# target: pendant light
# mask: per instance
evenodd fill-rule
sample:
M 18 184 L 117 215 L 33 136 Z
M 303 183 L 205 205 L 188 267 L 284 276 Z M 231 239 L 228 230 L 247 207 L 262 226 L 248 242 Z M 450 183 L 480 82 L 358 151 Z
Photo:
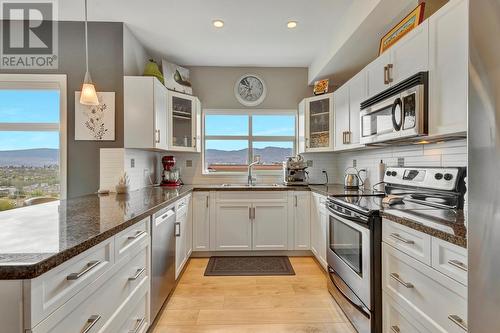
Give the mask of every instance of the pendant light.
M 99 103 L 95 87 L 91 79 L 89 70 L 88 53 L 88 31 L 87 4 L 87 0 L 85 0 L 85 41 L 86 63 L 86 71 L 83 84 L 81 90 L 80 103 L 84 105 L 99 105 Z

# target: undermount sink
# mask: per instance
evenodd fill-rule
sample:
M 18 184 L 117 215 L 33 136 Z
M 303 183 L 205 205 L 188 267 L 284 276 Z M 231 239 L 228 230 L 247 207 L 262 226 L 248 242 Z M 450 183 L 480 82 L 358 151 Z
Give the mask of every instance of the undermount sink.
M 276 183 L 272 184 L 251 184 L 253 185 L 247 184 L 222 184 L 222 187 L 240 187 L 244 188 L 255 187 L 278 187 L 281 185 L 279 184 Z

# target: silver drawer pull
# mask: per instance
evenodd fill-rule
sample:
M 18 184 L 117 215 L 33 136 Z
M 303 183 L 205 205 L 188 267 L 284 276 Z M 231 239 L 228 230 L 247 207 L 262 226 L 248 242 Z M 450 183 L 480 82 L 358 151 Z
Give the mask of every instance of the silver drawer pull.
M 398 234 L 394 233 L 391 233 L 390 236 L 395 239 L 406 244 L 414 244 L 414 241 L 410 240 L 408 240 L 402 237 Z
M 450 320 L 465 331 L 467 332 L 467 324 L 462 318 L 457 315 L 449 315 L 448 318 Z
M 101 316 L 99 315 L 93 315 L 91 316 L 90 316 L 81 332 L 82 333 L 88 333 L 93 327 L 101 318 Z
M 457 260 L 449 260 L 448 263 L 449 264 L 466 272 L 468 271 L 468 266 L 463 263 Z
M 390 276 L 392 278 L 405 287 L 409 289 L 414 288 L 414 285 L 411 283 L 403 281 L 397 273 L 391 273 Z
M 76 280 L 83 276 L 84 275 L 89 272 L 100 264 L 101 264 L 101 261 L 92 261 L 88 263 L 85 269 L 84 269 L 80 272 L 76 273 L 72 273 L 67 276 L 67 280 Z
M 131 281 L 137 280 L 141 274 L 145 271 L 145 268 L 142 268 L 137 270 L 135 275 L 134 276 L 129 278 L 128 280 Z
M 393 326 L 391 326 L 391 331 L 395 333 L 399 333 L 401 332 L 399 327 L 395 325 Z
M 143 319 L 137 319 L 136 323 L 137 323 L 135 328 L 134 329 L 129 331 L 131 333 L 138 333 L 144 324 L 145 322 L 145 318 L 141 318 Z
M 135 235 L 131 236 L 128 237 L 129 240 L 133 240 L 136 239 L 147 232 L 143 231 L 137 231 Z

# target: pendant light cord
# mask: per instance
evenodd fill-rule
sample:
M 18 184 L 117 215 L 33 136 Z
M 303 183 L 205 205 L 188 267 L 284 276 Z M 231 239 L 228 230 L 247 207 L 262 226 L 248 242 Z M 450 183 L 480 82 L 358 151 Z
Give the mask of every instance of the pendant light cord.
M 87 7 L 87 0 L 85 0 L 85 42 L 86 60 L 86 71 L 88 74 L 89 70 L 88 51 L 88 26 Z

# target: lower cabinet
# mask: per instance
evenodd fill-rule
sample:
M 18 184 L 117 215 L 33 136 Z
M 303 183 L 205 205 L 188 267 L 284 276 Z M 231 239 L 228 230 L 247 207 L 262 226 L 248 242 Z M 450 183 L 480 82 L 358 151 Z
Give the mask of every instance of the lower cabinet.
M 287 213 L 287 207 L 286 203 L 275 203 L 255 202 L 252 207 L 253 211 L 252 228 L 252 237 L 253 241 L 252 248 L 254 250 L 287 250 L 287 232 L 288 228 Z
M 326 271 L 328 265 L 327 262 L 327 245 L 328 215 L 326 209 L 326 202 L 327 198 L 324 196 L 316 193 L 312 193 L 311 200 L 311 214 L 310 218 L 311 228 L 311 251 Z
M 236 202 L 238 203 L 217 203 L 216 208 L 216 216 L 217 216 L 215 225 L 216 231 L 216 237 L 215 244 L 216 250 L 231 250 L 235 251 L 242 250 L 252 250 L 252 221 L 251 216 L 252 212 L 252 208 L 251 204 Z
M 192 251 L 192 232 L 191 195 L 186 196 L 186 197 L 179 199 L 176 205 L 176 221 L 175 226 L 176 248 L 176 257 L 175 262 L 176 270 L 175 275 L 177 279 L 182 271 L 190 256 Z
M 310 209 L 311 195 L 309 191 L 295 191 L 290 193 L 291 197 L 289 201 L 290 201 L 292 209 L 291 210 L 291 217 L 293 217 L 294 233 L 294 237 L 295 241 L 294 248 L 296 250 L 309 250 L 311 243 L 311 238 Z
M 210 192 L 195 191 L 192 195 L 192 251 L 210 251 Z

